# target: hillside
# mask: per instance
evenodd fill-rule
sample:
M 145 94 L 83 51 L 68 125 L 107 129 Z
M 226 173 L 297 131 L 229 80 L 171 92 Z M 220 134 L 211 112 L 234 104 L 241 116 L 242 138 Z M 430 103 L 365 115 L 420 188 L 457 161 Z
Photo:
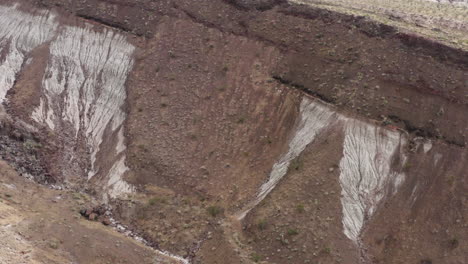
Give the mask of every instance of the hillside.
M 468 177 L 468 53 L 467 38 L 468 8 L 465 2 L 395 1 L 171 0 L 0 0 L 0 181 L 0 227 L 1 237 L 16 244 L 0 243 L 0 262 L 10 263 L 298 263 L 413 263 L 417 264 L 466 263 L 468 248 Z

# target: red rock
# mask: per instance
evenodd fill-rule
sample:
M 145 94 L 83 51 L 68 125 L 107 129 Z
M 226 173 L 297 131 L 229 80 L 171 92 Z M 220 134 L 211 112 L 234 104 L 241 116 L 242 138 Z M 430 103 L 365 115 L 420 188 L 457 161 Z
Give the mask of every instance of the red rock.
M 93 213 L 93 209 L 88 208 L 87 210 L 86 208 L 85 216 L 88 217 Z
M 110 219 L 106 217 L 107 218 L 105 218 L 101 221 L 102 223 L 103 224 L 107 226 L 107 225 L 111 225 L 111 223 Z
M 95 221 L 96 220 L 98 216 L 96 215 L 98 214 L 92 213 L 91 213 L 88 218 L 90 219 L 88 220 Z

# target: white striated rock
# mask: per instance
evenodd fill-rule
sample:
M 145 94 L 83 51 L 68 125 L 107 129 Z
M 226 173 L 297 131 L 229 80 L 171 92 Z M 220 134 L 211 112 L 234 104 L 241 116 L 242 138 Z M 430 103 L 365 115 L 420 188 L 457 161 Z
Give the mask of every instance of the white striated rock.
M 43 94 L 39 105 L 32 114 L 32 118 L 37 122 L 44 123 L 51 129 L 56 130 L 71 126 L 77 140 L 83 135 L 89 148 L 92 167 L 88 174 L 88 179 L 92 178 L 99 170 L 96 163 L 96 156 L 99 151 L 106 128 L 112 133 L 117 132 L 118 140 L 115 153 L 116 161 L 109 173 L 109 186 L 112 186 L 112 196 L 116 196 L 119 191 L 125 192 L 132 189 L 121 179 L 127 168 L 124 163 L 124 158 L 117 159 L 117 155 L 125 150 L 123 130 L 123 123 L 127 114 L 122 110 L 126 97 L 125 82 L 133 64 L 132 56 L 134 48 L 123 36 L 106 29 L 102 32 L 96 32 L 88 26 L 83 28 L 66 26 L 50 45 L 50 59 L 42 82 Z
M 124 151 L 126 149 L 125 140 L 124 131 L 123 127 L 121 127 L 117 135 L 118 139 L 116 147 L 116 153 L 117 155 Z
M 134 188 L 122 179 L 122 177 L 126 171 L 130 170 L 125 164 L 125 155 L 118 160 L 118 161 L 114 163 L 113 167 L 109 171 L 107 176 L 108 180 L 107 185 L 108 190 L 107 194 L 112 198 L 116 198 L 121 194 L 133 192 Z
M 258 194 L 254 201 L 248 205 L 248 206 L 244 211 L 239 214 L 238 219 L 243 219 L 250 210 L 261 202 L 273 189 L 286 174 L 291 161 L 299 156 L 308 144 L 310 144 L 321 131 L 337 120 L 337 114 L 332 111 L 326 106 L 313 100 L 304 97 L 301 103 L 300 110 L 300 115 L 297 129 L 289 143 L 289 150 L 274 164 L 271 172 L 268 181 L 262 185 Z
M 404 174 L 391 169 L 394 158 L 398 157 L 400 166 L 407 160 L 403 152 L 403 147 L 406 143 L 406 137 L 399 132 L 383 128 L 338 114 L 332 109 L 326 105 L 314 100 L 304 97 L 301 104 L 299 124 L 290 141 L 288 151 L 274 164 L 268 181 L 262 185 L 257 196 L 238 216 L 239 220 L 243 219 L 250 210 L 260 203 L 286 174 L 291 161 L 300 155 L 307 145 L 311 143 L 319 133 L 334 124 L 342 124 L 345 136 L 343 150 L 343 156 L 339 164 L 340 170 L 339 180 L 342 190 L 341 202 L 343 209 L 343 226 L 345 235 L 352 240 L 357 242 L 364 223 L 374 214 L 380 202 L 387 196 L 394 195 L 405 179 Z
M 16 77 L 22 68 L 23 64 L 27 64 L 27 55 L 35 48 L 51 39 L 57 27 L 54 15 L 48 12 L 42 12 L 37 15 L 32 15 L 18 10 L 16 5 L 14 6 L 0 6 L 0 54 L 5 54 L 3 59 L 0 62 L 0 104 L 4 101 L 7 93 L 13 86 L 16 80 Z
M 427 141 L 423 143 L 423 150 L 425 154 L 429 152 L 432 148 L 432 141 L 428 140 Z
M 389 130 L 356 120 L 350 119 L 343 119 L 345 123 L 345 136 L 343 153 L 343 157 L 339 165 L 340 169 L 340 184 L 342 188 L 343 223 L 345 235 L 352 240 L 357 242 L 364 223 L 368 219 L 373 215 L 380 201 L 393 189 L 393 195 L 404 180 L 404 174 L 393 171 L 391 167 L 394 155 L 400 155 L 403 163 L 405 159 L 402 151 L 402 147 L 406 141 L 404 137 L 398 132 Z

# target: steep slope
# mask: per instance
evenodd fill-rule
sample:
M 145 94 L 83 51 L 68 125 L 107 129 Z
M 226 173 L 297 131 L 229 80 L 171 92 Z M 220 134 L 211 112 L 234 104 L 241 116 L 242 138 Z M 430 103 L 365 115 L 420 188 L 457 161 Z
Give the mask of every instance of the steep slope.
M 243 263 L 263 261 L 267 263 L 463 263 L 468 249 L 466 226 L 466 149 L 468 124 L 467 105 L 468 56 L 460 34 L 453 34 L 449 41 L 435 42 L 432 35 L 411 32 L 412 16 L 394 27 L 382 23 L 380 10 L 364 19 L 340 10 L 348 7 L 321 9 L 322 5 L 300 5 L 283 1 L 204 0 L 196 1 L 171 0 L 105 1 L 24 0 L 14 4 L 0 0 L 3 25 L 0 30 L 2 99 L 5 109 L 0 154 L 20 172 L 43 183 L 54 183 L 53 187 L 83 191 L 111 207 L 117 219 L 142 236 L 154 247 L 182 256 L 192 263 Z M 455 24 L 438 23 L 445 35 L 453 28 L 462 33 L 464 20 L 457 17 L 446 17 Z M 366 6 L 359 9 L 367 15 L 375 10 Z M 455 10 L 462 13 L 467 10 L 461 5 Z M 136 256 L 130 263 L 140 263 Z
M 27 263 L 33 264 L 40 263 L 55 263 L 59 264 L 68 263 L 169 263 L 173 264 L 182 262 L 161 254 L 142 244 L 135 241 L 128 237 L 98 223 L 85 220 L 80 217 L 76 210 L 85 204 L 90 203 L 92 198 L 84 194 L 70 191 L 56 190 L 51 190 L 20 177 L 13 169 L 4 162 L 0 160 L 0 191 L 1 195 L 0 204 L 0 263 L 14 264 Z

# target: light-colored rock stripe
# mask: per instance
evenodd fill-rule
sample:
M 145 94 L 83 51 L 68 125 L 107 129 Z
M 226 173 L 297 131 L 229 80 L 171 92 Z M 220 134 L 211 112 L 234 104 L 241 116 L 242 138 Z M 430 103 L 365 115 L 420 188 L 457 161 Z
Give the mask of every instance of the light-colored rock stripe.
M 341 201 L 343 209 L 343 225 L 345 235 L 353 241 L 357 241 L 365 221 L 373 215 L 381 200 L 387 195 L 395 192 L 404 179 L 404 175 L 391 169 L 392 162 L 397 154 L 404 163 L 404 156 L 401 152 L 402 145 L 405 144 L 405 138 L 397 131 L 393 131 L 375 126 L 361 121 L 350 119 L 345 119 L 345 136 L 343 150 L 343 157 L 340 162 L 339 166 L 340 170 L 340 183 L 342 190 L 342 196 Z
M 311 143 L 320 132 L 325 128 L 329 126 L 332 122 L 337 120 L 337 115 L 326 106 L 322 104 L 304 97 L 301 103 L 300 109 L 299 120 L 297 126 L 296 131 L 290 141 L 288 151 L 274 164 L 268 179 L 260 188 L 260 190 L 254 201 L 249 204 L 238 216 L 238 219 L 243 219 L 249 211 L 257 205 L 271 192 L 281 179 L 285 176 L 292 161 L 300 155 L 307 145 Z
M 133 64 L 132 54 L 135 48 L 121 35 L 106 29 L 102 32 L 97 32 L 89 27 L 76 27 L 66 26 L 50 45 L 50 59 L 42 82 L 43 94 L 39 107 L 35 109 L 32 116 L 35 121 L 45 123 L 52 129 L 61 129 L 68 125 L 72 127 L 77 139 L 80 135 L 84 135 L 90 151 L 92 167 L 88 174 L 88 179 L 92 178 L 99 170 L 96 163 L 96 156 L 100 149 L 105 130 L 109 129 L 111 133 L 117 132 L 119 141 L 116 147 L 116 162 L 110 170 L 108 186 L 116 186 L 109 194 L 113 197 L 121 193 L 117 190 L 130 191 L 130 186 L 122 181 L 121 177 L 127 169 L 124 162 L 124 158 L 117 158 L 117 154 L 124 150 L 122 126 L 127 114 L 122 110 L 126 97 L 125 82 Z
M 373 215 L 383 199 L 394 194 L 405 179 L 404 174 L 392 169 L 392 164 L 396 163 L 400 166 L 405 163 L 406 157 L 403 152 L 403 147 L 407 142 L 404 134 L 355 119 L 338 114 L 330 107 L 318 101 L 304 97 L 300 109 L 300 115 L 297 127 L 290 141 L 288 150 L 273 166 L 268 181 L 262 185 L 255 199 L 238 215 L 238 219 L 243 219 L 249 211 L 261 202 L 275 187 L 286 174 L 292 160 L 298 157 L 311 142 L 323 131 L 335 124 L 343 128 L 344 135 L 343 156 L 339 164 L 340 172 L 339 181 L 342 189 L 341 198 L 343 217 L 343 228 L 345 235 L 353 241 L 357 242 L 365 221 Z
M 4 101 L 7 93 L 13 86 L 16 80 L 17 75 L 21 70 L 22 66 L 26 63 L 28 54 L 35 48 L 51 39 L 58 25 L 54 21 L 54 15 L 48 12 L 42 12 L 37 15 L 32 15 L 18 10 L 16 5 L 14 6 L 0 6 L 0 54 L 4 54 L 0 58 L 0 104 Z

